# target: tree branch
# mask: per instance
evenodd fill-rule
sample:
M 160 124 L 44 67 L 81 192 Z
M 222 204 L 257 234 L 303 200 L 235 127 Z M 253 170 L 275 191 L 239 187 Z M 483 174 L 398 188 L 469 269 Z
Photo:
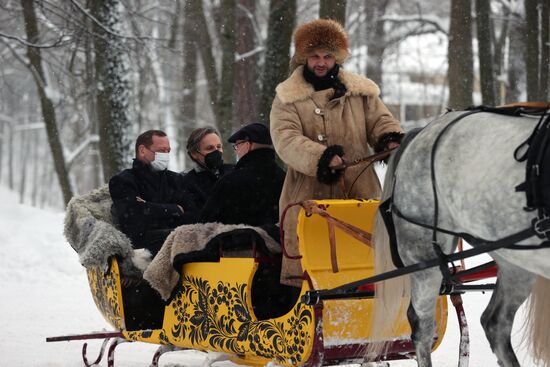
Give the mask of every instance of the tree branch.
M 58 38 L 54 43 L 50 44 L 46 44 L 42 45 L 29 42 L 26 40 L 18 36 L 14 36 L 12 35 L 6 34 L 0 31 L 0 37 L 1 37 L 14 40 L 19 42 L 25 46 L 29 47 L 46 49 L 47 48 L 53 48 L 58 46 L 71 40 L 70 36 L 63 35 Z
M 247 17 L 250 21 L 254 30 L 256 36 L 255 38 L 258 43 L 259 47 L 263 47 L 263 40 L 261 34 L 260 28 L 254 17 L 254 15 L 245 7 L 241 4 L 237 4 L 237 8 L 245 13 Z
M 430 25 L 435 28 L 433 32 L 440 32 L 448 36 L 448 32 L 436 21 L 427 19 L 426 18 L 413 16 L 409 17 L 402 17 L 396 18 L 389 16 L 385 16 L 380 18 L 381 21 L 390 22 L 399 25 L 407 24 L 412 23 L 421 23 L 421 26 L 426 25 Z
M 263 46 L 259 46 L 255 48 L 242 54 L 235 53 L 235 62 L 238 62 L 245 59 L 250 57 L 263 51 L 264 51 L 265 48 Z
M 156 40 L 155 38 L 146 36 L 131 36 L 119 34 L 111 30 L 103 24 L 91 14 L 80 4 L 75 0 L 70 0 L 84 15 L 90 19 L 100 28 L 105 32 L 116 37 L 120 38 L 133 40 L 140 43 L 144 40 Z

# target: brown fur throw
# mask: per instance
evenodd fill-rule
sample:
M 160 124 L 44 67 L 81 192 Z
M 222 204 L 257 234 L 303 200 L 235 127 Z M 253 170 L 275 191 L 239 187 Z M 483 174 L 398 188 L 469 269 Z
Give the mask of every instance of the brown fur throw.
M 266 246 L 271 252 L 276 253 L 281 252 L 280 245 L 262 229 L 241 224 L 237 225 L 227 225 L 219 223 L 201 223 L 203 224 L 183 225 L 175 229 L 168 237 L 160 250 L 145 271 L 143 276 L 159 293 L 164 300 L 168 300 L 180 277 L 179 273 L 173 267 L 174 260 L 177 255 L 202 250 L 210 240 L 219 235 L 233 230 L 250 228 L 257 232 L 265 242 Z

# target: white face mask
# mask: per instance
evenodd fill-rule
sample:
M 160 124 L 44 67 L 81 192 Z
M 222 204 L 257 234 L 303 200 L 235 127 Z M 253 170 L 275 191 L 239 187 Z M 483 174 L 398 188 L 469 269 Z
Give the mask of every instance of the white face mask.
M 155 152 L 155 159 L 151 164 L 153 171 L 163 171 L 163 170 L 167 169 L 169 161 L 169 153 L 167 153 Z

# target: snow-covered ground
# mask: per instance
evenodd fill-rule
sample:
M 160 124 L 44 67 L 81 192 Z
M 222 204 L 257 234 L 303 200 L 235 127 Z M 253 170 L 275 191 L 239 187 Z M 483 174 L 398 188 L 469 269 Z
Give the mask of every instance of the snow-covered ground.
M 0 365 L 9 367 L 46 366 L 66 367 L 83 366 L 81 358 L 81 342 L 45 343 L 45 337 L 108 330 L 108 326 L 96 309 L 89 291 L 87 279 L 75 253 L 63 238 L 63 213 L 42 210 L 18 204 L 16 195 L 0 187 L 0 284 L 2 291 L 0 299 Z M 463 296 L 470 328 L 471 353 L 470 366 L 497 366 L 496 360 L 489 347 L 478 320 L 491 295 L 473 293 Z M 448 329 L 442 344 L 433 355 L 434 367 L 456 366 L 459 335 L 454 309 L 450 308 Z M 140 343 L 125 343 L 117 348 L 115 363 L 116 367 L 147 366 L 157 346 Z M 192 351 L 169 353 L 161 358 L 160 366 L 184 367 L 201 366 L 206 360 L 206 354 Z M 514 345 L 523 366 L 535 366 L 524 349 L 518 347 L 521 334 L 519 330 L 522 318 L 520 313 L 514 327 Z M 89 341 L 90 360 L 94 358 L 101 342 Z M 398 361 L 390 363 L 392 367 L 416 366 L 413 361 Z M 231 362 L 218 362 L 230 366 Z M 104 359 L 101 366 L 108 365 Z

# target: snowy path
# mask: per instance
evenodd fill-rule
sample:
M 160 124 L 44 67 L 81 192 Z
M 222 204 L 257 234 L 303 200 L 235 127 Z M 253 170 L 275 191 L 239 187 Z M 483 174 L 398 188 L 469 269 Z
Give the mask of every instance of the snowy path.
M 108 326 L 96 309 L 91 296 L 84 270 L 79 264 L 77 256 L 63 238 L 63 214 L 51 212 L 17 204 L 16 196 L 0 187 L 0 283 L 2 294 L 0 305 L 0 366 L 13 367 L 42 366 L 70 367 L 83 366 L 81 359 L 82 342 L 45 343 L 45 337 L 99 331 Z M 489 347 L 478 320 L 491 294 L 472 293 L 464 296 L 465 306 L 470 327 L 471 352 L 470 367 L 482 367 L 498 366 Z M 450 308 L 448 329 L 443 343 L 433 355 L 434 365 L 438 367 L 456 366 L 459 333 L 454 309 Z M 127 343 L 117 347 L 116 367 L 147 366 L 157 346 L 140 343 L 133 344 Z M 184 367 L 201 366 L 204 362 L 206 354 L 192 351 L 169 353 L 161 358 L 161 366 Z M 524 350 L 519 350 L 518 354 L 523 366 L 530 367 L 534 366 Z M 92 340 L 89 344 L 90 359 L 94 358 L 101 342 Z M 399 361 L 390 363 L 392 367 L 416 366 L 413 361 Z M 517 324 L 514 330 L 514 343 L 517 351 L 520 335 Z M 221 362 L 226 366 L 233 365 L 229 362 Z M 101 366 L 107 366 L 104 360 Z

